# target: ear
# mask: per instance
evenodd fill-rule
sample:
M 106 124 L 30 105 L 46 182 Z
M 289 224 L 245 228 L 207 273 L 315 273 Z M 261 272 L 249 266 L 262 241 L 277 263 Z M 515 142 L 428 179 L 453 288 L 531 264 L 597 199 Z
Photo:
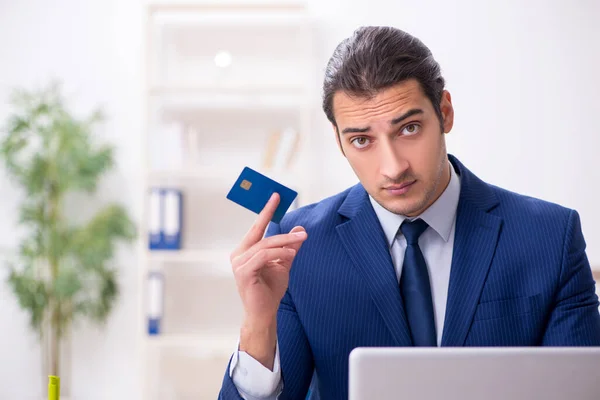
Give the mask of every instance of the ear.
M 344 156 L 345 158 L 345 155 L 342 144 L 340 138 L 340 136 L 338 128 L 335 124 L 332 123 L 333 130 L 335 135 L 336 141 L 341 152 Z
M 454 112 L 450 93 L 448 91 L 444 90 L 442 94 L 442 98 L 440 104 L 440 108 L 442 115 L 442 119 L 443 133 L 449 133 L 453 127 L 454 117 Z

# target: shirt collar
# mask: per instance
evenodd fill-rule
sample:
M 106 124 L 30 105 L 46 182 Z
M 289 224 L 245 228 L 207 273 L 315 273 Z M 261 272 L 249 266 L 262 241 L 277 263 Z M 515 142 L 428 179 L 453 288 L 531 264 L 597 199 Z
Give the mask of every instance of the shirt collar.
M 409 219 L 413 220 L 419 218 L 423 219 L 446 243 L 449 239 L 456 214 L 460 193 L 460 179 L 451 163 L 449 163 L 450 167 L 450 180 L 448 185 L 439 198 L 419 216 Z M 401 215 L 395 214 L 384 208 L 369 195 L 370 201 L 379 220 L 389 245 L 391 247 L 401 224 L 408 217 Z

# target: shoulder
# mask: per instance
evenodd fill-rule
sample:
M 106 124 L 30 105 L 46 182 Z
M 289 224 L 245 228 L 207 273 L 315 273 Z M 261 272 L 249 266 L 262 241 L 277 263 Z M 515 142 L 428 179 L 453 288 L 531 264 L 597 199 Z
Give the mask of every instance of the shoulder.
M 545 225 L 550 224 L 556 227 L 560 226 L 565 227 L 573 215 L 577 217 L 577 212 L 574 210 L 553 202 L 530 196 L 518 193 L 502 188 L 493 185 L 489 185 L 499 200 L 499 205 L 497 212 L 501 214 L 504 219 L 513 220 L 524 226 L 535 226 L 541 223 Z
M 348 189 L 319 201 L 299 208 L 289 212 L 283 217 L 278 227 L 280 232 L 289 232 L 294 226 L 303 226 L 307 231 L 311 231 L 334 228 L 340 221 L 340 217 L 338 210 L 352 189 L 353 187 L 348 188 Z
M 525 222 L 553 221 L 557 224 L 567 224 L 572 215 L 578 215 L 575 211 L 556 203 L 505 189 L 484 181 L 479 178 L 466 167 L 453 155 L 449 155 L 449 159 L 461 177 L 461 200 L 475 206 L 481 206 L 491 213 L 499 216 L 506 220 L 519 220 L 523 226 Z

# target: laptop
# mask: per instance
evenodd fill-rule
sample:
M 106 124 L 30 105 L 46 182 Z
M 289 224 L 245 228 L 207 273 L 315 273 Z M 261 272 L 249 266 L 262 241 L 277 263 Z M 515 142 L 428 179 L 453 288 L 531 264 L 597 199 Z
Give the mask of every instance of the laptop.
M 600 347 L 577 348 L 537 347 L 509 348 L 372 348 L 354 348 L 349 357 L 349 400 L 408 400 L 412 399 L 427 400 L 600 400 Z

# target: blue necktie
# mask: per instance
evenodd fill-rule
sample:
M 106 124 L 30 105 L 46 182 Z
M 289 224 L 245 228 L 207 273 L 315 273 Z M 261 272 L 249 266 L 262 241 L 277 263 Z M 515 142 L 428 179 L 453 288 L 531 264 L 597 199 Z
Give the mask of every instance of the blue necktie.
M 418 244 L 419 236 L 427 229 L 428 225 L 425 221 L 419 219 L 411 222 L 405 219 L 400 228 L 407 241 L 400 282 L 401 295 L 404 303 L 406 315 L 414 346 L 437 346 L 433 307 L 429 277 L 426 262 Z

